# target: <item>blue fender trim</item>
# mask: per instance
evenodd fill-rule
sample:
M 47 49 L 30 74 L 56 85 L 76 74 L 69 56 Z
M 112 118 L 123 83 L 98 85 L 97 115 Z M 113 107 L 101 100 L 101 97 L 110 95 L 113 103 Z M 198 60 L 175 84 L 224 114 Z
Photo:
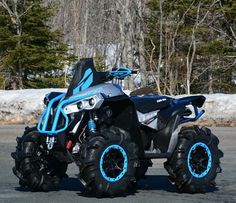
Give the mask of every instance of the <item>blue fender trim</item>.
M 194 144 L 190 149 L 188 153 L 187 160 L 187 164 L 189 171 L 193 177 L 198 178 L 202 178 L 206 176 L 210 170 L 212 166 L 212 156 L 211 152 L 209 148 L 206 144 L 201 142 L 198 142 Z M 192 168 L 190 162 L 191 155 L 192 151 L 196 149 L 199 146 L 203 147 L 206 151 L 208 156 L 208 162 L 206 170 L 204 171 L 200 174 L 195 173 Z
M 116 182 L 120 180 L 125 174 L 127 172 L 128 164 L 128 159 L 127 155 L 125 151 L 121 146 L 114 144 L 115 145 L 111 145 L 106 148 L 103 152 L 100 159 L 100 165 L 99 163 L 100 171 L 101 173 L 103 178 L 109 182 Z M 104 157 L 111 149 L 115 149 L 120 151 L 123 156 L 124 160 L 123 168 L 119 175 L 118 176 L 114 178 L 108 177 L 103 168 L 103 163 Z

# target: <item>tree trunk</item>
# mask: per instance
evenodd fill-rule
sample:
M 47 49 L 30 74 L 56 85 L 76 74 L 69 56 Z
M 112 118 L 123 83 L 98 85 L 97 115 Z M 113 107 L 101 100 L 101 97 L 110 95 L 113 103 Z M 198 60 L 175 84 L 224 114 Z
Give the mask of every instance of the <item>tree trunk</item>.
M 14 0 L 14 4 L 13 11 L 15 15 L 16 30 L 18 38 L 19 38 L 17 43 L 17 47 L 20 48 L 21 44 L 22 27 L 21 20 L 17 10 L 18 2 L 18 0 Z M 23 69 L 22 65 L 18 60 L 16 63 L 16 76 L 17 76 L 16 78 L 18 86 L 17 89 L 23 89 Z
M 144 6 L 142 2 L 142 0 L 138 0 L 138 16 L 139 16 L 137 28 L 139 32 L 138 33 L 139 37 L 140 37 L 137 43 L 138 43 L 139 62 L 140 66 L 141 74 L 141 88 L 147 86 L 147 81 L 146 76 L 147 78 L 146 65 L 144 56 L 145 50 L 144 40 L 143 21 L 143 10 L 142 10 Z
M 208 82 L 209 80 L 208 85 L 208 92 L 209 94 L 213 94 L 214 93 L 213 90 L 213 76 L 212 72 L 213 68 L 213 61 L 211 56 L 210 58 L 210 68 L 208 74 Z
M 186 94 L 190 94 L 191 92 L 191 83 L 190 79 L 191 80 L 193 64 L 196 52 L 196 45 L 195 30 L 195 26 L 192 30 L 192 37 L 188 52 L 186 59 L 187 57 L 187 63 L 186 67 L 187 65 L 186 81 Z
M 88 23 L 89 17 L 88 19 L 89 15 L 88 17 L 89 13 L 89 9 L 88 5 L 89 1 L 88 3 L 89 0 L 84 0 L 85 6 L 84 24 L 84 30 L 82 38 L 82 50 L 81 48 L 82 54 L 81 52 L 80 56 L 85 57 L 87 57 L 87 37 Z
M 157 89 L 158 93 L 162 94 L 161 93 L 160 84 L 160 75 L 161 71 L 160 71 L 162 63 L 162 56 L 163 40 L 163 11 L 162 7 L 163 3 L 163 0 L 159 0 L 160 17 L 160 34 L 159 41 L 160 39 L 159 50 L 159 57 L 158 61 L 157 74 Z

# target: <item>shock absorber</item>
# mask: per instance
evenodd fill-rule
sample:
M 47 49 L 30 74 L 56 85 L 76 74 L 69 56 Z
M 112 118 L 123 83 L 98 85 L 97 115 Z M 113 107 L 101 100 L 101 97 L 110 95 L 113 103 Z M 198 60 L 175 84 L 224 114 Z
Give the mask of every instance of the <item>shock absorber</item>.
M 89 116 L 90 118 L 88 122 L 88 129 L 90 133 L 96 133 L 96 124 L 93 118 L 93 116 L 92 112 L 89 112 Z
M 92 119 L 91 118 L 88 122 L 88 126 L 89 132 L 95 133 L 96 131 L 96 124 L 94 120 Z

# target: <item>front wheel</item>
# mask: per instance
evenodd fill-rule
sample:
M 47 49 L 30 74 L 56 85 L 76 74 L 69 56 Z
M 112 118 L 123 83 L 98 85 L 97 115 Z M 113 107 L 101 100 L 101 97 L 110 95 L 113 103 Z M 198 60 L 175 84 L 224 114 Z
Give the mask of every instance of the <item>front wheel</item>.
M 95 136 L 88 137 L 88 139 L 82 143 L 80 150 L 80 155 L 78 163 L 80 170 L 80 178 L 81 182 L 85 185 L 87 189 L 94 192 L 98 196 L 117 196 L 124 195 L 129 187 L 133 185 L 131 183 L 135 181 L 135 177 L 136 167 L 138 164 L 138 149 L 137 145 L 133 142 L 131 140 L 129 133 L 119 128 L 115 127 L 113 127 L 106 129 L 102 130 Z
M 40 135 L 35 128 L 26 128 L 26 130 L 21 138 L 18 138 L 17 141 L 16 152 L 12 152 L 12 156 L 15 161 L 15 165 L 13 168 L 13 172 L 19 179 L 19 183 L 20 185 L 28 188 L 32 191 L 45 191 L 54 190 L 58 189 L 61 179 L 66 176 L 66 172 L 68 163 L 61 162 L 52 156 L 46 153 L 43 148 L 43 144 L 41 142 Z
M 220 163 L 220 158 L 223 157 L 223 153 L 219 150 L 218 146 L 219 142 L 218 138 L 214 135 L 211 132 L 208 128 L 200 128 L 195 126 L 193 127 L 187 127 L 182 129 L 179 135 L 179 141 L 175 150 L 171 158 L 167 160 L 164 165 L 170 175 L 170 179 L 174 182 L 177 188 L 181 192 L 187 192 L 191 193 L 200 192 L 205 192 L 211 188 L 215 186 L 215 180 L 217 173 L 221 172 Z

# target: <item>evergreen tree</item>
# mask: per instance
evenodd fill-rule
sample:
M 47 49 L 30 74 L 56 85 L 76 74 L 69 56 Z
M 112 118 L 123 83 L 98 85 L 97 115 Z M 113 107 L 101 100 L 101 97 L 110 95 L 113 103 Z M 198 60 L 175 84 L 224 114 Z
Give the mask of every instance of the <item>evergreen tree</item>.
M 61 84 L 53 80 L 54 79 L 63 74 L 62 68 L 68 63 L 70 62 L 71 58 L 68 53 L 67 45 L 61 41 L 61 33 L 57 31 L 53 31 L 49 25 L 49 22 L 55 11 L 54 5 L 48 5 L 46 6 L 43 0 L 0 0 L 0 57 L 1 55 L 0 66 L 2 70 L 4 70 L 7 83 L 9 89 L 17 89 L 25 87 L 44 87 L 48 85 L 52 87 L 61 86 Z M 50 84 L 46 83 L 51 80 Z
M 148 10 L 146 22 L 147 27 L 146 38 L 146 45 L 147 53 L 153 53 L 153 64 L 157 64 L 160 53 L 159 48 L 162 43 L 163 51 L 161 60 L 162 64 L 160 75 L 162 92 L 172 94 L 191 93 L 198 93 L 229 92 L 234 90 L 235 86 L 232 81 L 232 76 L 235 71 L 236 36 L 235 32 L 236 18 L 236 2 L 233 0 L 226 1 L 222 0 L 219 1 L 215 0 L 152 0 L 147 3 Z M 161 19 L 160 1 L 162 1 L 163 16 Z M 160 31 L 160 22 L 162 19 L 163 29 L 162 34 Z M 160 39 L 161 33 L 163 39 L 161 44 Z

